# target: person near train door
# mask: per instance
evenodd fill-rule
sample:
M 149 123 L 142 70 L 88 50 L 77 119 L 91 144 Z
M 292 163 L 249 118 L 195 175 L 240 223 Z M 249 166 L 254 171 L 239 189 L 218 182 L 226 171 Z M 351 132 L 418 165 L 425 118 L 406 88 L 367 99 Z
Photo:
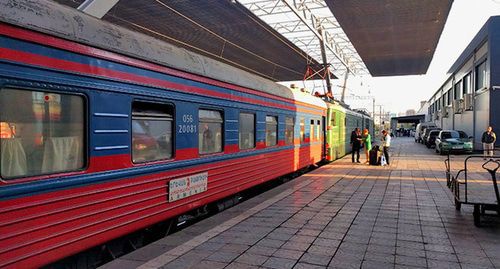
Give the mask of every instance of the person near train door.
M 352 149 L 352 153 L 351 151 L 352 157 L 352 161 L 354 164 L 355 160 L 355 153 L 356 155 L 356 162 L 359 163 L 361 143 L 362 139 L 361 138 L 361 133 L 359 129 L 360 128 L 355 128 L 355 129 L 351 134 L 350 142 Z
M 371 141 L 371 136 L 368 129 L 364 129 L 363 134 L 362 141 L 364 146 L 366 158 L 366 163 L 369 163 L 369 153 L 372 148 Z
M 382 142 L 383 152 L 387 165 L 390 165 L 389 154 L 389 150 L 391 142 L 391 137 L 387 131 L 383 129 L 382 134 Z
M 492 127 L 488 126 L 487 130 L 483 133 L 481 142 L 483 143 L 483 156 L 485 160 L 489 157 L 492 157 L 494 153 L 494 145 L 496 141 L 496 134 L 492 131 Z

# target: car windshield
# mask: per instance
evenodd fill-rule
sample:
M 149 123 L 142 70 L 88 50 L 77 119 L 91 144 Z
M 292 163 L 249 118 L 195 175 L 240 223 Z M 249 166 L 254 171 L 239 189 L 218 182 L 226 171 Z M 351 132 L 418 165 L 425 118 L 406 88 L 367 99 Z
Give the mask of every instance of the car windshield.
M 438 135 L 439 133 L 439 131 L 431 131 L 429 135 L 430 137 L 434 137 Z
M 468 136 L 465 132 L 461 131 L 458 131 L 460 138 L 468 138 Z
M 448 131 L 446 132 L 442 132 L 441 134 L 441 138 L 444 139 L 457 138 L 461 138 L 459 133 L 456 131 Z

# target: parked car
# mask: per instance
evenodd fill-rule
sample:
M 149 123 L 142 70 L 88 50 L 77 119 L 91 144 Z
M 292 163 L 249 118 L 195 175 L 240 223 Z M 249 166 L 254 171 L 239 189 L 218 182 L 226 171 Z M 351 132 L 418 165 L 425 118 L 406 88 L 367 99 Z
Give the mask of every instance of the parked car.
M 427 145 L 430 132 L 436 130 L 440 131 L 442 130 L 441 128 L 433 127 L 427 127 L 423 133 L 422 138 L 422 143 L 425 145 Z
M 430 131 L 427 137 L 426 144 L 427 147 L 430 148 L 434 146 L 435 146 L 435 142 L 436 138 L 439 134 L 441 130 L 439 129 L 435 129 Z
M 424 128 L 429 127 L 436 127 L 436 125 L 432 122 L 429 122 L 425 123 L 421 123 L 417 124 L 415 131 L 414 138 L 415 136 L 415 142 L 423 143 L 422 142 L 422 133 L 424 129 Z
M 448 130 L 442 130 L 436 138 L 435 137 L 436 153 L 442 154 L 455 152 L 458 153 L 466 152 L 464 153 L 472 153 L 473 147 L 472 137 L 468 137 L 466 133 L 462 131 Z

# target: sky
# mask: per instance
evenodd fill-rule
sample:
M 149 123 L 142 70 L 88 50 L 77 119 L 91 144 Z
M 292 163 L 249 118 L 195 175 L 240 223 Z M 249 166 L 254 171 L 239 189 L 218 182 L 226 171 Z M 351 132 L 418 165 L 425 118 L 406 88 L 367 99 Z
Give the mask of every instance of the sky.
M 375 98 L 377 113 L 381 109 L 378 105 L 382 105 L 382 111 L 390 111 L 394 113 L 405 112 L 409 109 L 419 110 L 421 101 L 428 100 L 431 96 L 445 81 L 448 76 L 447 72 L 452 65 L 490 16 L 500 15 L 500 0 L 455 0 L 451 9 L 430 66 L 425 75 L 384 77 L 373 78 L 369 76 L 359 77 L 350 77 L 347 82 L 346 101 L 353 108 L 365 107 L 371 113 L 373 109 L 371 96 Z M 335 79 L 333 88 L 335 97 L 339 96 L 339 88 L 343 81 Z M 318 81 L 314 85 L 323 89 L 322 83 Z M 308 88 L 314 87 L 308 84 Z

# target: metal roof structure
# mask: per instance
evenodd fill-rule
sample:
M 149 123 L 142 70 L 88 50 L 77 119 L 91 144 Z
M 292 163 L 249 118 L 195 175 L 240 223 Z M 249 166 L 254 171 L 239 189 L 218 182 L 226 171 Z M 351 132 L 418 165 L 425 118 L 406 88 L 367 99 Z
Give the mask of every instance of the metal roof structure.
M 452 5 L 453 0 L 380 0 L 376 1 L 370 0 L 325 0 L 328 5 L 365 63 L 372 76 L 388 76 L 418 74 L 425 74 L 429 66 Z
M 349 74 L 364 75 L 369 73 L 374 76 L 421 74 L 426 73 L 452 4 L 452 0 L 334 0 L 136 0 L 109 0 L 105 1 L 91 0 L 54 0 L 120 26 L 143 33 L 275 81 L 283 81 L 325 78 L 324 64 L 326 62 L 333 77 L 345 76 Z
M 274 81 L 303 80 L 308 64 L 319 65 L 317 59 L 311 57 L 299 47 L 285 38 L 238 2 L 229 0 L 153 0 L 119 1 L 113 0 L 109 12 L 104 12 L 102 19 L 126 28 L 143 33 L 242 69 Z M 84 0 L 54 0 L 58 2 L 76 8 L 84 4 Z

